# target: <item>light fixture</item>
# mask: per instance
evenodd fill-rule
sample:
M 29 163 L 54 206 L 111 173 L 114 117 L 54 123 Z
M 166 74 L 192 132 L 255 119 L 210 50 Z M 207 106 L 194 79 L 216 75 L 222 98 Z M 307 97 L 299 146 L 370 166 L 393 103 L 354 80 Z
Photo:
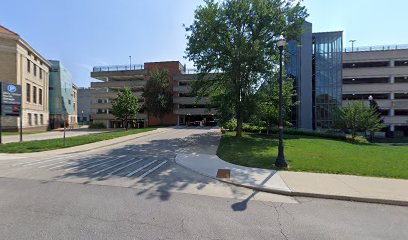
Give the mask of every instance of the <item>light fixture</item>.
M 287 42 L 283 36 L 281 36 L 278 41 L 277 44 L 278 47 L 281 48 L 287 45 Z
M 373 100 L 373 96 L 371 94 L 368 98 L 369 101 L 372 101 Z

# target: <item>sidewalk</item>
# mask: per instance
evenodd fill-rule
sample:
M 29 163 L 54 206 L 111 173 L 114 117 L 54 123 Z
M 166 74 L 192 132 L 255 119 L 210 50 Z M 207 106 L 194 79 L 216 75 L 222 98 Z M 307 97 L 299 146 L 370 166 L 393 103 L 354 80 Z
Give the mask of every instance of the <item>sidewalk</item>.
M 348 200 L 362 202 L 387 204 L 408 206 L 408 180 L 389 179 L 385 178 L 365 177 L 344 175 L 281 171 L 252 168 L 235 165 L 222 160 L 215 155 L 197 154 L 178 154 L 176 158 L 176 162 L 181 165 L 194 171 L 212 178 L 216 178 L 217 170 L 223 168 L 231 170 L 231 179 L 217 179 L 219 180 L 237 185 L 263 191 L 291 196 L 325 198 L 329 199 Z

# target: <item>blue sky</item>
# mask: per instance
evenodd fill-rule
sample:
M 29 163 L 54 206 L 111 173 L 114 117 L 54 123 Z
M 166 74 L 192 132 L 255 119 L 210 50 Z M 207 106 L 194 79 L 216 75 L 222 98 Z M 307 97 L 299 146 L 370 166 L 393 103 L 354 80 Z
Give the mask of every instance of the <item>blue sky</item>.
M 72 73 L 74 84 L 87 87 L 92 80 L 89 75 L 93 66 L 128 64 L 130 54 L 132 58 L 132 63 L 140 63 L 152 61 L 179 60 L 191 67 L 192 65 L 183 58 L 186 44 L 185 31 L 182 24 L 192 24 L 194 11 L 203 0 L 71 0 L 67 1 L 43 0 L 3 0 L 0 9 L 0 24 L 18 33 L 46 58 L 61 60 Z M 404 0 L 375 1 L 365 0 L 306 0 L 302 2 L 308 9 L 310 16 L 308 20 L 313 23 L 313 31 L 344 31 L 344 46 L 349 46 L 349 39 L 357 39 L 356 46 L 399 44 L 408 44 L 408 34 L 405 17 L 408 6 L 408 1 Z

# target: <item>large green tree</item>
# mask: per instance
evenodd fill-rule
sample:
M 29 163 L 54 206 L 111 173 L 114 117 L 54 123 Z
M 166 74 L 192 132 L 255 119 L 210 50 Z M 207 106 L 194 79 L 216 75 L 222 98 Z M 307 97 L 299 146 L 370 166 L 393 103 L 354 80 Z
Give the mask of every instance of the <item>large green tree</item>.
M 343 107 L 339 107 L 335 115 L 334 127 L 339 129 L 345 132 L 350 131 L 353 139 L 355 138 L 358 132 L 365 132 L 363 133 L 371 132 L 375 132 L 380 130 L 384 127 L 381 123 L 381 117 L 375 108 L 367 106 L 361 101 L 354 101 Z
M 173 108 L 173 101 L 172 92 L 170 88 L 170 82 L 168 76 L 168 70 L 164 69 L 154 68 L 150 73 L 150 78 L 147 82 L 143 95 L 144 99 L 144 106 L 146 111 L 150 114 L 156 117 L 161 118 L 166 114 L 172 112 Z
M 273 125 L 278 125 L 279 115 L 279 83 L 276 77 L 275 78 L 265 82 L 259 89 L 257 93 L 257 106 L 256 110 L 254 114 L 257 120 L 261 121 L 266 125 L 268 134 Z M 297 103 L 294 99 L 296 94 L 293 85 L 293 79 L 289 78 L 285 78 L 283 82 L 283 116 L 286 121 L 286 125 L 289 124 L 289 119 L 291 110 L 295 107 Z
M 195 12 L 194 23 L 186 28 L 188 42 L 186 52 L 187 58 L 192 61 L 199 72 L 197 81 L 193 85 L 193 90 L 201 96 L 211 95 L 215 93 L 223 95 L 223 105 L 229 107 L 233 112 L 237 120 L 237 136 L 242 136 L 242 125 L 245 112 L 250 104 L 248 104 L 262 81 L 278 70 L 279 52 L 276 43 L 282 34 L 288 39 L 297 39 L 301 33 L 304 20 L 307 15 L 305 8 L 293 0 L 227 0 L 223 1 L 205 0 L 204 6 L 200 6 Z M 213 73 L 211 78 L 205 78 L 209 73 Z
M 127 88 L 126 88 L 119 90 L 117 98 L 113 101 L 112 106 L 112 113 L 117 119 L 121 120 L 127 131 L 128 128 L 128 123 L 129 119 L 133 119 L 137 117 L 136 116 L 140 108 L 137 97 L 133 94 L 131 90 Z

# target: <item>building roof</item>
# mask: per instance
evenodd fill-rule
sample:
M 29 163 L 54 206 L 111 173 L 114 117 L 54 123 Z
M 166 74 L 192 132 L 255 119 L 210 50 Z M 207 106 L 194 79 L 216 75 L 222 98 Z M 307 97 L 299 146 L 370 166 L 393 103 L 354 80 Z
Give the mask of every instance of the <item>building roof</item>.
M 0 33 L 5 34 L 17 36 L 19 36 L 18 34 L 12 31 L 1 25 L 0 26 Z

